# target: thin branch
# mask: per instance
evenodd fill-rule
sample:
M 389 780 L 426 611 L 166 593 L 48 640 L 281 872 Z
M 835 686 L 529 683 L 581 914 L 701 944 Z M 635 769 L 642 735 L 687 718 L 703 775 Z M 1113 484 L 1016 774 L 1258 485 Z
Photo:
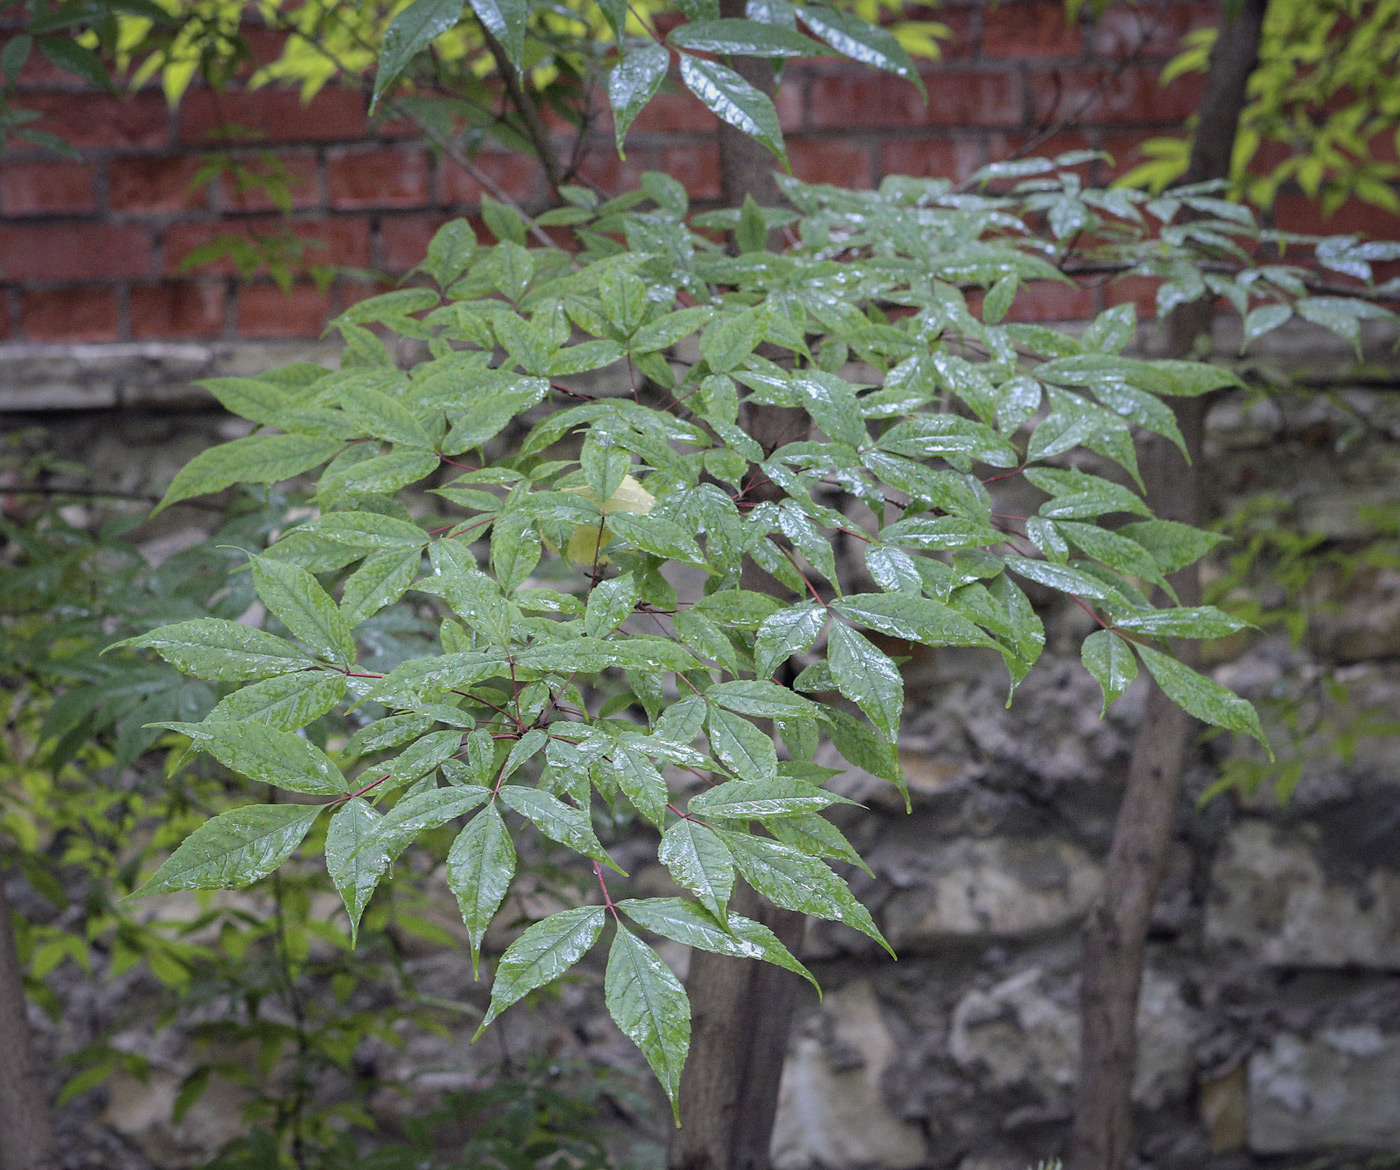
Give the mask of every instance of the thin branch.
M 495 62 L 510 99 L 523 120 L 529 137 L 552 190 L 556 193 L 564 181 L 563 172 L 533 98 L 524 88 L 520 74 L 497 38 L 478 18 L 478 22 L 487 46 Z

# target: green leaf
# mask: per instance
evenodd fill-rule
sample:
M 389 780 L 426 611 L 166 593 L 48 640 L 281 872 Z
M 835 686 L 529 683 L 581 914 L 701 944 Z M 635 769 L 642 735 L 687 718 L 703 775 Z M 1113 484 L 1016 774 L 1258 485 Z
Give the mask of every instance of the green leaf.
M 609 75 L 608 94 L 614 117 L 616 141 L 619 153 L 623 153 L 626 133 L 637 115 L 657 92 L 668 71 L 670 57 L 664 46 L 652 42 L 639 47 L 628 49 Z
M 287 434 L 247 436 L 202 452 L 187 464 L 175 477 L 152 515 L 183 499 L 220 491 L 236 483 L 273 483 L 298 475 L 326 461 L 342 449 L 342 440 Z
M 791 690 L 763 680 L 733 680 L 713 686 L 704 693 L 705 700 L 742 715 L 760 718 L 795 719 L 815 717 L 816 705 Z
M 903 792 L 903 779 L 895 745 L 875 732 L 872 728 L 847 712 L 835 707 L 829 707 L 822 710 L 820 717 L 833 744 L 844 759 L 856 766 L 896 784 Z
M 917 86 L 921 94 L 925 93 L 923 82 L 907 52 L 891 32 L 856 16 L 827 7 L 800 6 L 795 10 L 801 20 L 813 33 L 842 54 L 858 62 L 897 74 Z
M 666 315 L 639 328 L 630 340 L 629 349 L 635 353 L 658 351 L 674 345 L 684 338 L 699 332 L 714 318 L 715 310 L 709 306 L 692 306 Z
M 1150 516 L 1151 512 L 1142 499 L 1127 488 L 1108 480 L 1081 472 L 1039 467 L 1026 468 L 1024 476 L 1032 484 L 1051 495 L 1052 499 L 1041 505 L 1039 515 L 1049 519 L 1097 518 L 1108 513 L 1121 512 Z
M 337 461 L 329 467 L 318 482 L 317 500 L 334 502 L 344 496 L 390 494 L 424 478 L 440 466 L 440 458 L 433 451 L 409 449 L 357 461 Z
M 826 622 L 826 611 L 820 607 L 806 606 L 781 610 L 765 619 L 758 632 L 755 642 L 756 673 L 763 679 L 769 678 L 779 665 L 795 654 L 804 653 L 811 648 Z
M 640 591 L 630 573 L 597 584 L 589 593 L 584 618 L 585 634 L 591 637 L 602 637 L 612 631 L 630 616 L 640 596 Z
M 462 734 L 460 728 L 424 735 L 393 760 L 389 775 L 382 783 L 378 791 L 387 792 L 410 785 L 432 773 L 446 761 L 458 753 L 461 748 Z
M 605 976 L 605 1002 L 616 1024 L 639 1047 L 671 1102 L 677 1127 L 680 1123 L 678 1095 L 680 1076 L 688 1052 L 690 1035 L 690 1005 L 680 981 L 653 950 L 624 928 L 618 927 L 612 944 Z
M 731 780 L 700 793 L 689 802 L 688 813 L 702 819 L 740 820 L 778 817 L 817 812 L 835 803 L 851 803 L 838 796 L 789 777 L 774 776 L 763 780 Z
M 217 618 L 201 618 L 166 626 L 142 635 L 115 643 L 108 650 L 120 648 L 151 648 L 184 673 L 215 681 L 241 681 L 259 679 L 310 668 L 315 664 L 306 653 L 286 640 L 247 625 Z
M 36 42 L 40 51 L 52 64 L 98 88 L 112 92 L 116 90 L 112 77 L 100 58 L 89 48 L 68 36 L 40 36 Z
M 343 805 L 332 818 L 326 835 L 325 854 L 328 873 L 343 901 L 350 919 L 352 947 L 357 940 L 358 928 L 364 909 L 390 861 L 385 849 L 371 847 L 380 817 L 362 797 L 354 797 Z
M 206 722 L 172 725 L 191 735 L 199 749 L 207 751 L 231 770 L 252 780 L 300 793 L 337 796 L 347 792 L 347 780 L 326 754 L 303 737 L 259 723 Z
M 855 898 L 846 884 L 822 861 L 781 843 L 736 832 L 721 831 L 720 836 L 729 849 L 746 881 L 758 892 L 780 907 L 843 923 L 867 935 L 893 954 L 865 907 Z
M 499 652 L 463 652 L 408 660 L 372 686 L 367 698 L 390 706 L 411 707 L 434 699 L 454 689 L 462 689 L 488 678 L 507 673 L 508 668 Z
M 669 796 L 667 784 L 662 774 L 643 752 L 619 743 L 612 750 L 613 773 L 621 789 L 637 810 L 653 824 L 659 827 L 664 824 Z
M 394 550 L 403 553 L 424 547 L 429 541 L 428 534 L 411 522 L 372 512 L 336 512 L 318 517 L 291 530 L 282 539 L 300 534 L 313 536 L 365 552 Z
M 1100 685 L 1103 695 L 1102 717 L 1111 705 L 1135 679 L 1138 672 L 1137 663 L 1130 648 L 1124 640 L 1107 630 L 1097 630 L 1086 638 L 1081 649 L 1081 659 L 1084 666 Z
M 309 572 L 293 564 L 255 555 L 251 558 L 252 576 L 256 592 L 269 611 L 281 621 L 293 635 L 320 657 L 346 668 L 355 661 L 356 648 L 353 635 L 339 609 Z
M 950 607 L 935 601 L 905 593 L 852 594 L 832 601 L 831 609 L 851 620 L 886 634 L 931 646 L 987 646 L 991 641 L 982 630 Z
M 820 990 L 813 976 L 788 950 L 771 930 L 762 924 L 735 914 L 728 915 L 728 931 L 698 904 L 684 898 L 649 898 L 643 900 L 629 898 L 618 903 L 618 908 L 640 926 L 670 940 L 689 946 L 727 956 L 768 961 L 802 976 Z
M 448 884 L 457 900 L 469 936 L 474 976 L 477 972 L 481 947 L 486 931 L 504 899 L 515 871 L 516 854 L 503 818 L 493 803 L 482 810 L 457 837 L 448 855 L 446 869 Z
M 858 448 L 868 442 L 869 437 L 862 419 L 853 387 L 844 379 L 820 370 L 808 370 L 794 375 L 789 384 L 800 397 L 803 405 L 820 428 L 834 441 Z
M 1103 581 L 1071 567 L 1044 561 L 1036 561 L 1021 557 L 1011 556 L 1006 558 L 1006 568 L 1021 576 L 1050 588 L 1069 594 L 1103 600 L 1122 602 L 1122 596 Z
M 1233 617 L 1213 606 L 1199 606 L 1132 614 L 1116 619 L 1114 624 L 1117 628 L 1150 637 L 1219 638 L 1249 627 L 1249 623 Z
M 759 141 L 785 161 L 781 130 L 777 113 L 770 98 L 726 66 L 681 53 L 680 60 L 682 81 L 702 103 L 722 120 Z
M 492 792 L 487 787 L 472 785 L 452 785 L 416 793 L 402 800 L 387 814 L 378 820 L 375 831 L 367 846 L 372 852 L 382 851 L 391 863 L 423 832 L 446 824 L 457 817 L 467 814 L 488 801 Z
M 507 949 L 497 965 L 489 1008 L 478 1031 L 478 1036 L 500 1013 L 530 992 L 551 982 L 566 972 L 597 942 L 605 923 L 606 909 L 601 906 L 582 906 L 556 913 L 529 927 Z
M 776 749 L 771 737 L 747 720 L 728 711 L 711 707 L 707 715 L 707 729 L 712 754 L 724 767 L 737 776 L 748 779 L 762 779 L 776 776 L 777 768 Z
M 444 290 L 465 271 L 475 251 L 477 244 L 475 232 L 466 218 L 458 218 L 450 221 L 438 229 L 428 247 L 425 260 L 418 267 L 430 276 Z
M 1162 690 L 1173 702 L 1203 722 L 1252 736 L 1267 748 L 1272 759 L 1273 755 L 1252 704 L 1173 658 L 1138 643 L 1134 648 Z
M 193 889 L 230 889 L 243 887 L 271 873 L 298 847 L 324 806 L 286 805 L 250 805 L 220 814 L 195 830 L 157 871 L 133 896 L 143 896 Z
M 404 71 L 413 57 L 456 24 L 463 9 L 462 0 L 416 0 L 396 15 L 385 32 L 370 107 L 372 111 L 382 95 Z
M 345 754 L 351 757 L 357 757 L 398 746 L 425 733 L 435 723 L 433 715 L 417 714 L 382 717 L 357 731 L 345 746 Z
M 881 730 L 892 737 L 897 733 L 904 702 L 903 682 L 892 660 L 856 631 L 843 625 L 832 627 L 828 645 L 828 661 L 838 689 L 842 695 L 859 706 Z
M 678 26 L 667 37 L 668 42 L 680 49 L 718 54 L 777 58 L 825 55 L 826 51 L 821 44 L 791 29 L 746 19 L 724 18 L 689 22 Z
M 416 414 L 404 401 L 368 384 L 350 383 L 339 388 L 337 399 L 357 433 L 424 450 L 433 446 L 432 438 Z
M 693 820 L 683 819 L 671 825 L 663 834 L 658 853 L 658 858 L 678 884 L 694 892 L 702 903 L 718 921 L 726 921 L 726 907 L 733 890 L 734 878 L 734 865 L 732 856 L 720 838 L 712 829 Z
M 1156 561 L 1146 549 L 1127 537 L 1092 524 L 1069 521 L 1058 521 L 1055 526 L 1060 534 L 1087 556 L 1122 574 L 1138 577 L 1153 583 L 1163 583 Z
M 297 672 L 265 679 L 235 691 L 219 702 L 206 717 L 206 722 L 261 723 L 281 731 L 293 731 L 303 727 L 333 709 L 346 693 L 347 679 L 343 674 L 327 672 L 314 673 Z
M 1293 311 L 1289 306 L 1281 304 L 1266 304 L 1250 311 L 1244 319 L 1242 340 L 1240 350 L 1242 354 L 1253 341 L 1284 324 L 1293 316 Z
M 573 807 L 538 789 L 505 784 L 499 791 L 499 797 L 505 805 L 530 820 L 542 834 L 584 855 L 617 869 L 594 834 L 588 814 L 585 810 Z
M 342 594 L 341 611 L 346 623 L 353 628 L 401 598 L 417 575 L 422 563 L 421 550 L 416 548 L 406 552 L 393 549 L 371 553 L 346 580 Z
M 528 0 L 470 0 L 472 8 L 483 25 L 504 47 L 510 61 L 517 71 L 524 70 L 524 39 L 529 7 Z
M 758 316 L 753 310 L 729 314 L 703 333 L 700 340 L 700 351 L 713 374 L 723 374 L 734 369 L 752 354 L 761 337 Z
M 1017 467 L 1020 462 L 1020 455 L 1007 440 L 983 423 L 949 414 L 916 416 L 894 425 L 880 438 L 878 445 L 881 449 L 913 458 L 966 455 L 995 467 Z
M 34 41 L 33 37 L 26 33 L 19 33 L 10 38 L 0 51 L 0 74 L 6 86 L 13 86 L 33 47 Z
M 1146 548 L 1153 557 L 1162 573 L 1171 573 L 1194 563 L 1219 544 L 1228 540 L 1223 534 L 1210 532 L 1175 521 L 1163 520 L 1150 520 L 1123 526 L 1117 531 Z
M 660 637 L 635 636 L 619 640 L 577 639 L 566 642 L 536 643 L 514 655 L 517 666 L 564 674 L 575 672 L 594 672 L 613 667 L 629 669 L 670 671 L 699 669 L 701 665 L 681 644 Z

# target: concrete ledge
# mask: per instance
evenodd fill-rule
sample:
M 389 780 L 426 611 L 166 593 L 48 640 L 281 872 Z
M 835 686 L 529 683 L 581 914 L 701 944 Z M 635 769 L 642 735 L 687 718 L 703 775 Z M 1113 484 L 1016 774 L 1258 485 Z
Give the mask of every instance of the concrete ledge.
M 332 367 L 339 365 L 339 341 L 298 341 L 294 342 L 138 343 L 48 345 L 18 344 L 0 346 L 0 413 L 34 413 L 101 410 L 119 407 L 183 410 L 214 406 L 214 398 L 193 383 L 215 376 L 250 376 L 293 361 L 313 361 Z

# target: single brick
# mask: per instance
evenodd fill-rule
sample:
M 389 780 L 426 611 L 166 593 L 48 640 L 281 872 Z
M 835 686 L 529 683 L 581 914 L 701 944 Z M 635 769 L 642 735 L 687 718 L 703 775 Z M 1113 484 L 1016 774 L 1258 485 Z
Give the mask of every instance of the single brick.
M 909 175 L 922 178 L 947 178 L 959 183 L 982 165 L 985 148 L 980 137 L 935 138 L 921 136 L 886 139 L 881 145 L 880 166 L 882 175 Z
M 474 167 L 489 178 L 506 195 L 528 207 L 537 204 L 545 194 L 543 169 L 536 159 L 523 153 L 494 151 L 480 153 L 472 162 Z M 439 159 L 437 177 L 437 202 L 450 205 L 466 204 L 478 207 L 486 190 L 471 173 L 452 159 L 444 156 Z
M 146 276 L 152 270 L 152 252 L 150 235 L 139 226 L 76 222 L 46 224 L 0 224 L 0 253 L 6 278 L 13 281 L 121 279 Z
M 1285 191 L 1278 196 L 1272 208 L 1274 224 L 1282 230 L 1317 235 L 1343 235 L 1357 233 L 1373 239 L 1400 240 L 1400 216 L 1358 199 L 1349 200 L 1330 216 L 1323 216 L 1319 201 L 1311 199 L 1300 193 Z
M 280 210 L 265 188 L 257 182 L 259 176 L 270 176 L 276 173 L 257 156 L 236 159 L 240 169 L 236 172 L 225 171 L 218 181 L 220 206 L 227 211 L 242 212 L 264 212 Z M 318 160 L 313 151 L 279 151 L 274 157 L 275 164 L 282 172 L 293 210 L 321 207 L 321 187 Z
M 421 147 L 404 147 L 337 148 L 327 154 L 327 183 L 329 204 L 332 208 L 349 210 L 422 207 L 429 201 L 429 174 L 426 150 Z
M 1155 65 L 1135 64 L 1115 75 L 1111 69 L 1095 67 L 1074 67 L 1034 73 L 1029 80 L 1037 125 L 1051 124 L 1080 111 L 1076 120 L 1079 125 L 1113 124 L 1142 124 L 1176 132 L 1187 117 L 1199 110 L 1204 81 L 1200 75 L 1189 75 L 1176 79 L 1165 88 L 1158 84 L 1158 69 Z
M 833 138 L 803 138 L 789 135 L 786 143 L 790 162 L 795 176 L 804 182 L 830 184 L 856 188 L 871 188 L 874 184 L 874 168 L 872 164 L 872 146 L 843 137 Z
M 366 267 L 370 264 L 370 233 L 368 219 L 346 216 L 321 219 L 286 219 L 272 216 L 228 221 L 207 221 L 171 224 L 164 232 L 164 273 L 171 276 L 183 274 L 182 263 L 192 251 L 221 236 L 249 237 L 257 241 L 275 242 L 287 230 L 306 243 L 301 258 L 302 264 Z M 234 275 L 237 268 L 227 260 L 218 260 L 198 268 L 201 275 Z
M 30 161 L 7 162 L 0 171 L 0 214 L 11 216 L 77 214 L 92 212 L 96 207 L 93 167 L 89 164 L 75 161 Z
M 407 272 L 422 262 L 426 255 L 428 245 L 436 232 L 450 217 L 433 214 L 386 215 L 381 221 L 379 233 L 377 267 L 395 274 Z M 480 238 L 490 238 L 479 220 L 473 220 L 473 226 Z
M 35 342 L 110 342 L 120 340 L 118 299 L 114 289 L 77 287 L 46 290 L 22 290 L 21 295 L 22 326 L 26 339 Z
M 721 190 L 718 141 L 698 140 L 687 144 L 664 144 L 660 150 L 659 168 L 680 182 L 695 200 L 708 200 L 718 198 Z
M 276 338 L 312 337 L 319 335 L 333 311 L 332 299 L 329 291 L 322 292 L 315 284 L 304 282 L 295 284 L 289 293 L 284 294 L 275 284 L 260 282 L 242 286 L 238 289 L 238 332 L 242 337 Z
M 580 167 L 581 174 L 609 196 L 637 188 L 643 172 L 658 169 L 654 149 L 641 145 L 630 146 L 625 158 L 619 158 L 613 139 L 607 138 L 592 143 L 587 149 Z
M 1034 281 L 1023 286 L 1017 293 L 1006 319 L 1019 322 L 1065 322 L 1087 320 L 1096 315 L 1098 299 L 1094 289 L 1080 286 L 1073 287 L 1046 281 Z
M 656 95 L 640 113 L 629 129 L 629 140 L 632 135 L 715 131 L 720 121 L 703 106 L 699 100 L 677 83 L 676 90 L 666 89 Z
M 216 337 L 222 335 L 225 318 L 225 293 L 221 282 L 175 281 L 132 286 L 129 293 L 130 333 L 135 340 Z
M 170 115 L 163 96 L 157 92 L 143 91 L 127 96 L 44 93 L 24 96 L 22 105 L 38 111 L 44 116 L 33 124 L 36 129 L 57 135 L 76 148 L 98 147 L 106 150 L 162 148 L 168 143 L 170 135 Z
M 311 141 L 331 141 L 361 138 L 366 134 L 366 99 L 357 91 L 335 87 L 324 88 L 308 103 L 303 103 L 296 91 L 268 87 L 256 90 L 228 92 L 216 97 L 207 89 L 197 89 L 186 95 L 179 112 L 178 131 L 180 141 L 203 142 L 228 139 L 230 129 L 252 130 L 266 140 L 274 142 Z
M 1174 0 L 1166 5 L 1147 7 L 1112 4 L 1090 22 L 1085 33 L 1090 54 L 1114 61 L 1129 57 L 1171 57 L 1179 51 L 1182 38 L 1189 32 L 1205 27 L 1218 28 L 1221 15 L 1219 3 L 1214 0 Z
M 1139 319 L 1151 319 L 1156 317 L 1156 292 L 1163 282 L 1160 278 L 1132 275 L 1108 280 L 1103 286 L 1103 302 L 1105 309 L 1128 303 L 1135 304 Z
M 1077 131 L 1060 131 L 1043 140 L 1040 135 L 1023 132 L 1014 134 L 994 133 L 988 135 L 986 141 L 988 162 L 1004 161 L 1016 157 L 1054 158 L 1068 152 L 1089 149 L 1095 144 L 1089 136 Z
M 892 75 L 867 71 L 855 72 L 854 66 L 850 72 L 832 72 L 811 81 L 810 124 L 816 127 L 853 129 L 934 126 L 958 128 L 1022 125 L 1024 114 L 1020 78 L 1015 72 L 986 70 L 926 70 L 922 75 L 928 90 L 928 104 L 912 84 Z
M 1065 5 L 1058 0 L 1029 0 L 1029 2 L 1005 3 L 983 10 L 982 57 L 1038 58 L 1049 57 L 1079 57 L 1083 51 L 1083 38 L 1079 24 L 1067 21 Z
M 208 185 L 195 189 L 191 183 L 202 164 L 200 157 L 188 155 L 147 156 L 114 158 L 108 166 L 108 187 L 109 205 L 113 211 L 132 214 L 157 214 L 202 209 L 209 205 Z

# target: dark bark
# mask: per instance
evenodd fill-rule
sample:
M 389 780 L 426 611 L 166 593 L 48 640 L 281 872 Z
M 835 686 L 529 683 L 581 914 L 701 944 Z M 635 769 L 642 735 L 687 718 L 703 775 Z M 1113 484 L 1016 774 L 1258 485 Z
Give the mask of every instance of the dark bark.
M 692 1007 L 692 1045 L 680 1088 L 680 1129 L 675 1132 L 668 1154 L 668 1170 L 767 1170 L 780 1079 L 799 980 L 797 976 L 771 964 L 728 958 L 693 950 L 686 984 Z M 718 136 L 722 197 L 726 206 L 739 207 L 749 195 L 762 207 L 779 203 L 774 156 L 765 147 L 733 127 L 721 124 Z M 794 952 L 799 951 L 805 920 L 801 915 L 772 907 L 746 887 L 740 887 L 730 904 L 734 912 L 761 920 Z M 760 407 L 746 415 L 745 428 L 766 446 L 776 445 L 793 412 Z M 729 63 L 751 84 L 770 95 L 774 92 L 773 70 L 766 60 L 738 57 Z M 720 0 L 721 17 L 744 17 L 744 0 Z M 777 585 L 756 575 L 744 587 L 763 590 Z
M 718 134 L 719 159 L 722 202 L 729 207 L 740 207 L 750 194 L 760 206 L 770 207 L 779 204 L 779 194 L 775 177 L 776 158 L 765 146 L 727 123 L 721 123 Z M 773 68 L 767 60 L 753 57 L 736 57 L 729 61 L 730 66 L 753 86 L 771 97 L 775 91 Z M 719 0 L 719 13 L 722 18 L 745 18 L 747 0 Z
M 687 985 L 692 1007 L 692 1047 L 680 1085 L 681 1125 L 673 1137 L 668 1156 L 668 1170 L 767 1170 L 779 1083 L 795 1001 L 797 976 L 768 963 L 727 958 L 693 950 Z M 736 890 L 730 909 L 765 922 L 792 950 L 798 950 L 804 922 L 803 916 L 763 904 L 746 886 Z
M 27 1002 L 13 929 L 12 913 L 3 881 L 0 877 L 0 1049 L 5 1055 L 0 1061 L 0 1170 L 58 1170 L 58 1157 L 51 1125 L 43 1075 L 35 1056 L 27 1016 Z
M 1197 725 L 1153 685 L 1134 748 L 1105 872 L 1104 893 L 1085 924 L 1081 998 L 1082 1032 L 1081 1061 L 1070 1157 L 1071 1170 L 1125 1170 L 1132 1152 L 1131 1090 L 1136 1062 L 1136 1020 L 1148 929 L 1158 888 L 1166 863 L 1188 745 Z M 1247 84 L 1257 62 L 1260 34 L 1268 0 L 1246 0 L 1232 20 L 1225 22 L 1213 53 L 1200 118 L 1183 184 L 1227 177 Z M 1200 518 L 1200 470 L 1206 401 L 1194 399 L 1181 402 L 1176 415 L 1192 459 L 1188 466 L 1174 447 L 1160 439 L 1149 446 L 1142 466 L 1150 502 L 1159 516 L 1195 524 Z M 1172 356 L 1191 356 L 1202 336 L 1209 337 L 1213 316 L 1212 304 L 1205 299 L 1176 309 L 1166 321 L 1168 349 Z M 1183 605 L 1199 603 L 1199 576 L 1193 566 L 1172 579 Z M 1194 646 L 1178 648 L 1183 661 L 1193 662 Z

